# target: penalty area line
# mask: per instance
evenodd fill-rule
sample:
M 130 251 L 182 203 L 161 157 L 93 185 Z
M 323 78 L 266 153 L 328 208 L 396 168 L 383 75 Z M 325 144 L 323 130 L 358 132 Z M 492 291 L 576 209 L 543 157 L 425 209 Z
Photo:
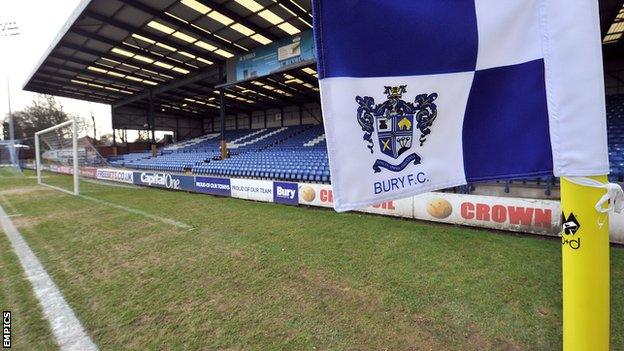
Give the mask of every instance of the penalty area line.
M 194 227 L 185 223 L 174 220 L 169 218 L 157 216 L 140 210 L 131 208 L 99 199 L 89 196 L 80 194 L 80 197 L 97 203 L 131 213 L 148 218 L 153 220 L 162 222 L 166 224 L 172 225 L 183 229 L 190 230 L 194 229 Z
M 44 314 L 50 325 L 53 333 L 62 351 L 98 351 L 97 347 L 87 334 L 71 308 L 64 298 L 58 287 L 47 273 L 34 253 L 27 244 L 2 207 L 0 205 L 0 221 L 3 229 L 11 243 L 13 248 L 41 306 Z

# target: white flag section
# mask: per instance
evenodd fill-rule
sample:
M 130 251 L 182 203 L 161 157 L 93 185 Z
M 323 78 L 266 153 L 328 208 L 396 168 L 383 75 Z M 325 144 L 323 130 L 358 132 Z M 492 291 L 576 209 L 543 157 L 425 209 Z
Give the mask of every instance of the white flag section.
M 598 4 L 595 0 L 417 0 L 358 0 L 314 0 L 315 31 L 322 104 L 336 210 L 345 211 L 443 188 L 479 181 L 550 176 L 584 176 L 609 174 L 605 106 Z

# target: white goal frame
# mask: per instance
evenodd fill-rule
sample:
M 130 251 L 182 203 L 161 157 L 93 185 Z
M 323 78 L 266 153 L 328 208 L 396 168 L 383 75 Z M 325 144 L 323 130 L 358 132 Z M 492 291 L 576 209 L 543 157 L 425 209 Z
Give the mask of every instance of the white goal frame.
M 49 128 L 39 131 L 35 133 L 36 170 L 37 180 L 38 184 L 45 186 L 73 195 L 79 195 L 79 169 L 78 146 L 78 133 L 76 119 L 73 119 Z M 63 128 L 71 125 L 72 131 L 72 142 L 73 174 L 73 192 L 59 187 L 44 183 L 41 175 L 42 171 L 40 149 L 41 151 L 39 136 L 46 133 Z

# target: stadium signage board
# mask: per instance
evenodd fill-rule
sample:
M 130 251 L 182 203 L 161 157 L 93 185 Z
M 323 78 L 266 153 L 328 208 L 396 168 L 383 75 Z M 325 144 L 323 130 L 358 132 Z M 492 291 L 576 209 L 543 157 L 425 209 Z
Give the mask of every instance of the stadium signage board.
M 439 193 L 427 193 L 414 197 L 414 218 L 433 221 L 505 230 L 549 235 L 556 236 L 560 231 L 560 205 L 559 201 L 472 195 Z
M 406 198 L 388 201 L 376 205 L 370 206 L 360 210 L 362 212 L 378 214 L 398 217 L 411 218 L 413 217 L 413 201 L 411 197 L 410 198 Z
M 561 229 L 559 201 L 472 195 L 440 193 L 436 192 L 423 194 L 410 198 L 391 201 L 359 210 L 363 212 L 412 218 L 423 220 L 530 233 L 554 236 L 558 236 Z M 333 193 L 331 185 L 298 183 L 298 203 L 305 205 L 333 208 Z M 175 176 L 188 178 L 189 189 L 179 189 L 202 193 L 225 196 L 231 196 L 230 178 Z M 610 213 L 610 242 L 624 244 L 624 214 Z M 132 183 L 132 171 L 105 169 L 97 169 L 96 175 L 98 179 Z M 268 181 L 233 179 L 236 186 L 237 197 L 250 198 L 249 194 L 241 195 L 241 191 L 251 189 L 251 184 L 256 182 L 273 183 Z M 278 202 L 277 198 L 272 198 L 273 189 L 270 188 L 270 197 L 263 196 L 259 201 Z M 43 169 L 59 172 L 59 168 L 42 165 Z M 264 184 L 262 192 L 266 193 L 269 189 Z
M 236 69 L 236 80 L 241 80 L 268 75 L 275 71 L 289 67 L 303 62 L 315 60 L 316 56 L 314 39 L 312 30 L 308 30 L 293 36 L 282 39 L 265 46 L 261 47 L 254 51 L 238 57 L 234 58 Z
M 60 173 L 66 174 L 70 175 L 73 174 L 73 168 L 72 166 L 60 165 L 57 170 Z
M 241 179 L 233 178 L 231 181 L 231 196 L 233 197 L 251 200 L 267 202 L 273 202 L 273 182 L 264 180 Z
M 231 184 L 229 178 L 203 177 L 195 177 L 194 186 L 194 191 L 207 194 L 223 196 L 231 196 Z
M 134 172 L 125 170 L 105 169 L 97 169 L 97 179 L 104 180 L 134 184 L 133 177 Z
M 97 168 L 91 167 L 82 167 L 79 169 L 79 173 L 81 177 L 92 178 L 96 178 L 97 176 Z
M 323 184 L 317 184 L 299 183 L 299 204 L 332 208 L 334 203 L 333 190 L 331 185 Z M 358 210 L 362 212 L 409 218 L 413 218 L 413 202 L 411 197 L 403 199 L 388 201 Z
M 139 185 L 156 187 L 177 190 L 193 190 L 194 186 L 194 176 L 173 175 L 168 173 L 148 172 L 134 172 L 134 184 Z
M 299 187 L 297 183 L 279 182 L 273 182 L 273 202 L 278 203 L 290 205 L 298 205 L 299 201 L 298 189 Z
M 299 183 L 299 203 L 305 205 L 324 207 L 333 208 L 333 191 L 331 185 L 323 184 L 315 184 Z

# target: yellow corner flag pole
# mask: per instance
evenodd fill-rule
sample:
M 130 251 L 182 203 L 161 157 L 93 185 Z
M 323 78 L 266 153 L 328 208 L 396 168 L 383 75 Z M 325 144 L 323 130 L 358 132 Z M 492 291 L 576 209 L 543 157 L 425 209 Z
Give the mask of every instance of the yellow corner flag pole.
M 601 213 L 596 210 L 595 205 L 605 193 L 605 189 L 581 185 L 562 177 L 561 184 L 562 230 L 563 309 L 563 351 L 608 351 L 610 332 L 609 247 L 609 232 L 608 213 Z M 589 177 L 606 185 L 607 176 Z

